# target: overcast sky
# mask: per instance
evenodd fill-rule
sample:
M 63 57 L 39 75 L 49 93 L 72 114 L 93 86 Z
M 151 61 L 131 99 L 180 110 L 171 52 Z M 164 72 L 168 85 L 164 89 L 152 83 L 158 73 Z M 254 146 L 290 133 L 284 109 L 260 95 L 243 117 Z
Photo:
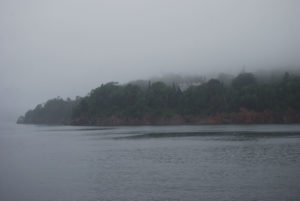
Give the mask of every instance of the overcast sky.
M 283 68 L 300 66 L 300 0 L 294 0 L 25 0 L 0 0 L 0 118 L 15 118 L 36 105 L 56 96 L 66 97 L 85 96 L 91 89 L 109 81 L 115 81 L 124 82 L 141 78 L 147 78 L 167 73 L 202 74 L 200 73 L 240 71 L 245 65 L 247 71 L 264 68 Z

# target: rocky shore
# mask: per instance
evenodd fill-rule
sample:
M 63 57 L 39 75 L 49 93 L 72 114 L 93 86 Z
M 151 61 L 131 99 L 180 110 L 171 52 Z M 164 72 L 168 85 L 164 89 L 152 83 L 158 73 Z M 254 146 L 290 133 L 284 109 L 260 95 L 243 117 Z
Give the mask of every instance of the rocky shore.
M 231 113 L 217 113 L 212 115 L 206 116 L 179 115 L 174 115 L 166 117 L 157 117 L 145 116 L 141 118 L 123 117 L 113 116 L 91 120 L 80 118 L 75 119 L 70 122 L 71 125 L 81 125 L 104 126 L 134 125 L 185 125 L 183 124 L 191 125 L 214 124 L 287 124 L 300 123 L 300 113 L 294 112 L 292 110 L 288 110 L 284 112 L 274 112 L 266 110 L 262 112 L 256 112 L 241 108 L 239 112 Z

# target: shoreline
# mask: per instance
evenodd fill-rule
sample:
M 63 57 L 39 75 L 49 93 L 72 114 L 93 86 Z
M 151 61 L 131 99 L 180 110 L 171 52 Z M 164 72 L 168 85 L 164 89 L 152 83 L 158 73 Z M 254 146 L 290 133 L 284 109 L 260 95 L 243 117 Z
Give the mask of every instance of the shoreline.
M 16 122 L 22 124 L 35 124 L 39 125 L 43 124 L 50 125 L 60 125 L 83 126 L 153 126 L 176 125 L 216 125 L 245 124 L 243 125 L 252 124 L 300 124 L 300 112 L 289 110 L 282 112 L 274 112 L 267 110 L 260 112 L 252 111 L 242 108 L 238 111 L 240 112 L 217 113 L 210 115 L 181 115 L 177 114 L 165 116 L 155 116 L 145 115 L 141 117 L 124 117 L 116 115 L 112 115 L 108 117 L 104 117 L 90 118 L 84 117 L 71 120 L 67 120 L 60 122 L 45 122 L 41 121 L 29 122 Z
M 69 125 L 88 126 L 131 126 L 154 125 L 219 125 L 242 124 L 296 124 L 300 123 L 300 113 L 295 112 L 291 111 L 281 112 L 275 112 L 269 111 L 257 112 L 251 111 L 241 108 L 239 112 L 231 113 L 218 113 L 211 115 L 204 116 L 196 115 L 180 115 L 176 114 L 168 117 L 159 116 L 155 117 L 145 116 L 140 118 L 124 117 L 119 117 L 115 115 L 108 117 L 101 118 L 97 118 L 90 120 L 82 118 L 76 119 L 71 121 Z

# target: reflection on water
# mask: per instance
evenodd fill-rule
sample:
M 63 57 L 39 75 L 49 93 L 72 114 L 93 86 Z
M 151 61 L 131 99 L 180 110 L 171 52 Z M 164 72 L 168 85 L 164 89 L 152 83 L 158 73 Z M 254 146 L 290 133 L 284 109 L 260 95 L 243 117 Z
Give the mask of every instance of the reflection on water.
M 300 200 L 300 125 L 257 125 L 243 126 L 239 125 L 201 126 L 174 126 L 98 127 L 46 126 L 16 125 L 1 125 L 0 140 L 0 200 L 26 201 L 95 200 L 180 200 L 273 200 Z
M 55 127 L 51 128 L 52 127 L 45 129 L 43 129 L 43 127 L 41 127 L 42 129 L 38 131 L 53 132 L 66 132 L 83 131 L 94 131 L 111 130 L 115 128 L 111 127 L 77 127 L 71 128 L 68 126 L 64 127 L 56 128 Z
M 252 140 L 260 138 L 273 137 L 293 137 L 291 136 L 298 137 L 300 133 L 300 132 L 244 132 L 243 131 L 239 132 L 190 132 L 158 133 L 148 133 L 144 134 L 140 133 L 131 133 L 131 135 L 124 136 L 118 137 L 114 137 L 114 139 L 143 139 L 152 138 L 183 137 L 209 137 L 209 140 L 210 139 L 214 138 L 216 141 L 216 137 L 219 137 L 219 139 L 224 140 L 228 139 L 232 141 L 236 140 L 240 141 L 245 140 Z

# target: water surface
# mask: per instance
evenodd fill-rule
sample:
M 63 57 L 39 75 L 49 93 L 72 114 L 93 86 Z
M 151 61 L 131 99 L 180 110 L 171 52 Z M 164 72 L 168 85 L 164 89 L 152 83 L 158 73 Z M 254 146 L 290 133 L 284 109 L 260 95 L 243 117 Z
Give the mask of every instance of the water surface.
M 123 200 L 127 201 L 142 200 L 184 200 L 188 201 L 205 200 L 251 201 L 256 200 L 272 201 L 291 200 L 300 201 L 300 125 L 259 125 L 179 126 L 89 127 L 17 125 L 13 124 L 2 124 L 0 128 L 0 200 L 11 201 L 72 201 Z

